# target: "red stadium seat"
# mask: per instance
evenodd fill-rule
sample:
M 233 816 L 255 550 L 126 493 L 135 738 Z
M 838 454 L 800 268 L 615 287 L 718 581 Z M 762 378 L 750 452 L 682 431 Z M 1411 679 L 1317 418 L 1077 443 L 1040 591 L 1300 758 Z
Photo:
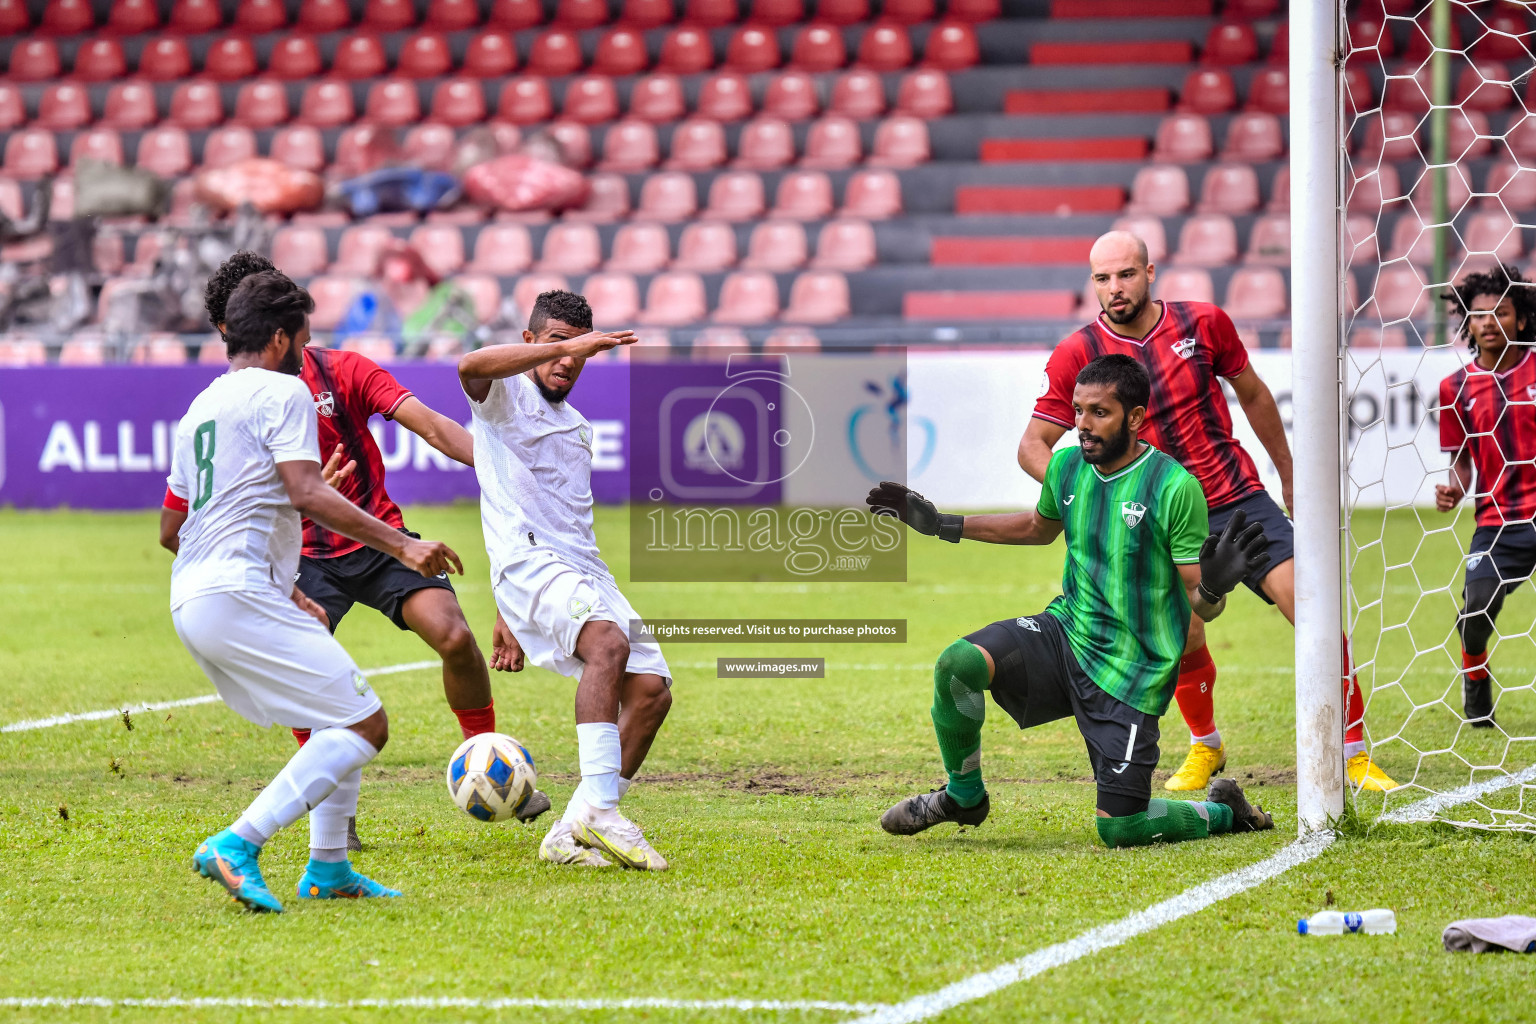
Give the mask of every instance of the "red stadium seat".
M 1464 67 L 1457 79 L 1455 104 L 1467 110 L 1488 111 L 1503 110 L 1516 102 L 1516 95 L 1509 68 L 1500 61 L 1485 61 Z
M 1251 266 L 1238 269 L 1229 281 L 1223 309 L 1235 320 L 1267 320 L 1283 318 L 1287 310 L 1287 288 L 1285 280 L 1278 269 L 1268 266 Z
M 829 222 L 821 230 L 817 240 L 815 256 L 810 265 L 816 269 L 847 271 L 862 270 L 874 264 L 877 258 L 876 237 L 872 226 L 868 221 L 852 218 L 844 218 Z
M 1427 63 L 1418 68 L 1400 67 L 1384 81 L 1381 101 L 1383 108 L 1405 110 L 1420 113 L 1428 111 L 1431 105 L 1430 97 L 1433 90 L 1431 66 Z
M 1129 203 L 1126 208 L 1127 213 L 1166 216 L 1181 213 L 1190 207 L 1189 180 L 1181 167 L 1168 165 L 1153 165 L 1140 168 L 1134 176 Z
M 1232 66 L 1250 63 L 1258 58 L 1259 52 L 1257 37 L 1252 26 L 1245 23 L 1222 22 L 1212 26 L 1208 33 L 1200 56 L 1203 63 L 1224 66 Z
M 910 39 L 905 28 L 901 25 L 884 22 L 876 22 L 865 30 L 859 43 L 857 66 L 875 71 L 894 71 L 906 69 L 913 62 L 913 53 Z
M 1486 255 L 1506 263 L 1514 263 L 1520 260 L 1525 254 L 1521 228 L 1507 212 L 1479 212 L 1470 217 L 1461 233 L 1464 244 L 1465 254 L 1469 256 Z
M 415 34 L 402 46 L 396 68 L 396 73 L 407 78 L 420 79 L 439 77 L 450 73 L 453 67 L 453 61 L 447 37 L 439 33 L 430 31 Z
M 195 80 L 178 85 L 172 95 L 166 123 L 189 130 L 200 130 L 212 127 L 224 121 L 224 113 L 220 89 L 213 83 Z
M 271 145 L 270 154 L 272 158 L 299 169 L 318 172 L 324 169 L 326 162 L 323 139 L 317 127 L 296 125 L 279 129 L 274 135 Z
M 711 219 L 737 222 L 755 220 L 763 214 L 765 207 L 765 197 L 762 179 L 753 172 L 729 172 L 717 175 L 711 183 L 708 198 L 708 204 L 702 216 Z
M 1388 163 L 1384 163 L 1353 183 L 1345 182 L 1347 212 L 1372 216 L 1379 215 L 1384 204 L 1400 199 L 1405 196 L 1396 167 Z M 1281 190 L 1278 181 L 1272 189 L 1271 209 L 1276 212 L 1281 208 L 1274 205 L 1275 201 L 1283 197 L 1288 200 L 1288 189 Z M 1282 209 L 1289 209 L 1288 202 Z
M 1236 89 L 1230 74 L 1223 69 L 1211 68 L 1192 69 L 1187 75 L 1181 88 L 1177 110 L 1200 114 L 1215 114 L 1227 112 L 1235 108 L 1237 102 Z
M 114 38 L 100 38 L 86 41 L 76 53 L 72 75 L 78 80 L 92 82 L 111 81 L 125 77 L 127 66 L 125 55 L 120 45 Z
M 779 26 L 793 25 L 805 20 L 805 9 L 803 0 L 752 0 L 749 21 L 760 25 Z
M 713 322 L 744 325 L 755 325 L 773 320 L 778 315 L 779 303 L 777 282 L 771 274 L 751 271 L 738 271 L 727 276 L 722 283 L 718 306 L 712 317 Z
M 1536 209 L 1536 169 L 1524 168 L 1511 161 L 1503 161 L 1496 164 L 1490 171 L 1484 191 L 1490 194 L 1480 202 L 1483 207 L 1491 209 L 1505 209 L 1515 212 L 1524 212 Z
M 769 82 L 764 98 L 762 113 L 789 121 L 805 120 L 816 116 L 820 106 L 815 80 L 807 73 L 802 71 L 787 71 L 773 77 Z
M 626 119 L 615 123 L 607 129 L 603 142 L 603 160 L 598 170 L 622 173 L 635 173 L 655 167 L 659 159 L 659 144 L 655 127 L 651 123 L 635 119 Z
M 174 0 L 167 26 L 170 31 L 187 34 L 202 34 L 218 30 L 223 23 L 219 0 Z
M 1420 156 L 1417 135 L 1419 118 L 1409 112 L 1397 110 L 1387 110 L 1378 114 L 1370 115 L 1366 121 L 1365 136 L 1360 155 L 1365 160 L 1380 158 L 1394 161 L 1414 158 Z
M 738 12 L 736 0 L 687 0 L 682 22 L 705 27 L 717 27 L 731 24 L 737 20 Z
M 738 143 L 738 155 L 732 166 L 744 169 L 767 170 L 783 167 L 792 162 L 795 156 L 795 150 L 793 134 L 789 124 L 781 119 L 768 117 L 758 117 L 747 123 L 742 130 Z
M 209 133 L 204 145 L 201 166 L 211 168 L 222 168 L 243 160 L 258 156 L 257 140 L 253 131 L 249 128 L 232 126 L 217 129 Z
M 592 309 L 594 325 L 600 329 L 621 327 L 634 323 L 639 315 L 640 299 L 638 284 L 629 273 L 600 273 L 591 275 L 584 282 L 582 290 Z M 620 358 L 616 354 L 610 358 Z
M 467 75 L 478 78 L 496 78 L 511 74 L 517 67 L 516 49 L 511 37 L 503 31 L 491 30 L 479 34 L 470 41 L 466 50 L 462 71 Z
M 135 160 L 135 165 L 164 177 L 177 177 L 188 173 L 192 167 L 192 156 L 190 142 L 184 130 L 173 126 L 159 126 L 144 133 L 140 138 Z
M 289 110 L 286 91 L 281 84 L 270 81 L 255 81 L 242 86 L 237 95 L 234 113 L 230 120 L 232 124 L 261 129 L 274 127 L 287 121 L 289 116 Z
M 727 223 L 720 221 L 696 221 L 685 227 L 679 240 L 677 257 L 672 269 L 708 273 L 720 272 L 734 266 L 737 261 L 737 247 L 735 230 Z
M 646 29 L 668 24 L 674 19 L 673 0 L 625 0 L 619 22 L 638 29 Z
M 877 126 L 868 163 L 872 166 L 904 168 L 916 166 L 930 159 L 930 147 L 927 123 L 919 118 L 898 114 L 884 120 Z
M 1290 217 L 1284 213 L 1262 216 L 1256 220 L 1250 234 L 1250 239 L 1244 262 L 1250 264 L 1260 264 L 1287 267 L 1291 264 L 1290 233 Z
M 547 129 L 549 135 L 561 149 L 564 162 L 569 166 L 580 169 L 590 166 L 592 162 L 592 144 L 590 134 L 586 126 L 567 120 L 560 120 L 550 124 Z
M 89 95 L 83 85 L 65 82 L 46 87 L 39 101 L 38 114 L 34 123 L 37 127 L 57 131 L 72 131 L 89 124 L 93 119 Z
M 720 363 L 728 361 L 731 355 L 745 355 L 751 352 L 751 340 L 735 326 L 716 326 L 707 327 L 695 334 L 690 343 L 689 358 L 696 362 L 709 362 Z
M 701 171 L 711 170 L 724 164 L 727 159 L 726 139 L 722 126 L 717 122 L 703 118 L 694 117 L 681 122 L 674 130 L 670 145 L 669 158 L 664 165 L 669 170 Z
M 474 306 L 476 317 L 481 323 L 489 323 L 495 319 L 501 307 L 502 293 L 500 285 L 496 278 L 486 275 L 471 275 L 454 276 L 453 282 L 457 287 L 469 295 Z M 460 239 L 460 255 L 462 258 L 462 239 Z
M 452 78 L 439 83 L 434 90 L 431 105 L 431 121 L 456 127 L 465 127 L 478 124 L 486 119 L 487 111 L 484 93 L 478 80 L 464 78 Z
M 258 70 L 257 55 L 249 39 L 244 36 L 229 36 L 215 42 L 210 48 L 204 60 L 204 74 L 215 81 L 240 81 L 255 76 Z
M 346 79 L 362 79 L 378 77 L 387 70 L 388 64 L 383 45 L 378 37 L 370 34 L 355 34 L 344 39 L 338 47 L 332 63 L 331 72 L 338 77 Z
M 153 0 L 117 0 L 111 4 L 105 34 L 124 36 L 136 35 L 153 31 L 159 28 L 160 21 L 157 3 Z
M 1250 82 L 1246 105 L 1247 109 L 1261 111 L 1283 116 L 1289 113 L 1289 84 L 1288 69 L 1277 67 L 1267 67 L 1260 70 Z
M 593 70 L 600 74 L 622 76 L 641 73 L 649 66 L 649 59 L 643 34 L 631 27 L 619 26 L 607 31 L 598 42 L 594 57 Z
M 694 179 L 684 172 L 661 172 L 647 177 L 641 188 L 639 208 L 635 211 L 635 219 L 655 221 L 662 223 L 673 223 L 692 218 L 697 208 L 697 192 Z
M 1449 159 L 1457 163 L 1484 157 L 1490 153 L 1494 141 L 1487 112 L 1479 110 L 1454 109 L 1449 113 L 1447 139 Z
M 781 60 L 776 36 L 770 31 L 761 27 L 749 24 L 736 29 L 729 41 L 724 64 L 725 69 L 745 74 L 767 71 L 777 67 Z
M 555 14 L 551 24 L 576 30 L 595 28 L 608 22 L 607 0 L 558 0 Z
M 856 172 L 849 180 L 846 188 L 844 202 L 839 215 L 875 220 L 884 220 L 901 214 L 903 210 L 902 193 L 899 179 L 891 170 L 876 169 Z
M 640 318 L 640 322 L 652 325 L 679 326 L 700 322 L 706 317 L 705 285 L 698 275 L 690 272 L 671 271 L 654 276 L 647 289 L 646 307 Z
M 1280 121 L 1276 115 L 1253 111 L 1237 114 L 1229 124 L 1221 156 L 1224 159 L 1258 163 L 1281 159 L 1285 152 L 1285 144 Z
M 344 83 L 332 81 L 319 81 L 308 85 L 302 95 L 299 115 L 295 123 L 320 127 L 335 127 L 351 123 L 356 118 L 352 89 Z
M 345 229 L 341 234 L 337 259 L 332 269 L 338 273 L 359 276 L 371 276 L 376 272 L 380 255 L 394 243 L 394 236 L 388 228 L 375 225 L 360 225 Z
M 882 7 L 882 18 L 887 20 L 904 24 L 914 24 L 930 21 L 936 17 L 935 0 L 884 0 Z
M 777 188 L 775 205 L 769 216 L 801 221 L 822 220 L 830 216 L 833 204 L 831 183 L 826 174 L 819 171 L 804 170 L 792 172 L 782 177 Z
M 28 39 L 14 46 L 10 52 L 7 74 L 11 80 L 25 82 L 44 81 L 58 78 L 62 70 L 56 45 L 50 39 Z
M 287 25 L 287 14 L 283 0 L 241 0 L 235 15 L 234 28 L 238 31 L 253 34 L 262 34 L 283 30 Z M 114 7 L 120 7 L 124 4 L 118 3 Z
M 542 0 L 495 0 L 488 23 L 490 25 L 506 31 L 517 31 L 537 26 L 543 23 Z
M 552 104 L 546 80 L 539 76 L 524 75 L 510 81 L 502 88 L 496 118 L 517 125 L 534 124 L 548 120 L 552 115 Z
M 949 0 L 946 9 L 946 17 L 966 22 L 979 22 L 991 20 L 1001 16 L 1001 0 Z
M 1198 212 L 1236 215 L 1256 212 L 1261 202 L 1258 178 L 1254 168 L 1246 164 L 1223 164 L 1212 168 L 1207 172 L 1202 182 Z
M 328 265 L 328 249 L 324 230 L 314 227 L 290 227 L 282 227 L 273 234 L 271 259 L 278 269 L 292 278 L 303 279 L 323 273 Z
M 834 82 L 829 112 L 860 120 L 874 119 L 885 111 L 884 85 L 879 75 L 869 70 L 856 69 L 844 73 Z M 941 105 L 946 112 L 951 104 L 947 77 L 941 72 L 930 70 L 908 72 L 901 82 L 898 103 L 901 112 L 922 116 L 940 116 L 936 112 Z
M 1236 261 L 1239 250 L 1235 225 L 1231 218 L 1223 214 L 1202 214 L 1187 218 L 1179 235 L 1178 249 L 1172 258 L 1174 263 L 1185 266 L 1220 267 Z
M 324 331 L 332 330 L 338 325 L 352 303 L 354 294 L 358 286 L 354 278 L 343 276 L 320 276 L 310 280 L 306 287 L 315 303 L 315 310 L 310 316 L 310 325 L 312 329 Z
M 1445 175 L 1448 204 L 1453 219 L 1470 200 L 1472 192 L 1468 178 L 1469 170 L 1457 165 L 1452 165 Z M 1427 222 L 1432 217 L 1435 207 L 1434 196 L 1435 190 L 1434 183 L 1435 175 L 1426 172 L 1420 177 L 1411 194 L 1411 204 Z
M 541 259 L 535 266 L 536 271 L 570 274 L 584 274 L 594 270 L 600 265 L 602 257 L 601 239 L 596 228 L 590 223 L 559 223 L 548 230 L 544 238 Z
M 491 223 L 480 229 L 475 244 L 473 258 L 466 268 L 472 272 L 497 276 L 508 276 L 525 272 L 532 265 L 532 246 L 529 233 L 525 225 L 513 223 Z
M 807 168 L 842 169 L 858 163 L 862 156 L 862 144 L 857 123 L 849 119 L 836 115 L 831 115 L 818 120 L 811 125 L 806 141 L 805 153 L 799 164 Z
M 1427 311 L 1429 304 L 1428 292 L 1417 271 L 1411 266 L 1399 263 L 1382 266 L 1366 306 L 1367 315 L 1373 311 L 1382 322 L 1393 322 L 1420 317 Z
M 714 55 L 712 43 L 707 32 L 696 25 L 685 24 L 671 30 L 664 39 L 657 65 L 657 69 L 681 75 L 699 73 L 714 67 Z
M 268 73 L 278 79 L 292 81 L 307 79 L 319 75 L 323 69 L 323 61 L 316 42 L 311 38 L 303 36 L 285 36 L 276 43 L 268 63 Z
M 21 126 L 27 119 L 25 102 L 22 92 L 16 85 L 0 81 L 0 130 L 10 130 Z
M 701 86 L 696 112 L 701 116 L 728 123 L 745 119 L 751 116 L 753 108 L 749 85 L 744 77 L 733 72 L 722 72 L 709 77 Z
M 1386 23 L 1379 10 L 1375 12 L 1362 12 L 1348 22 L 1348 46 L 1351 52 L 1374 50 L 1377 58 L 1389 58 L 1396 55 L 1395 41 L 1391 32 L 1386 29 Z
M 70 151 L 70 164 L 73 168 L 83 159 L 90 159 L 118 166 L 124 165 L 124 152 L 121 138 L 118 132 L 110 128 L 97 127 L 86 131 L 77 133 L 72 141 Z
M 799 275 L 791 285 L 789 302 L 780 319 L 796 323 L 817 324 L 830 323 L 850 316 L 850 297 L 848 283 L 843 274 L 831 271 L 809 271 Z
M 1163 119 L 1156 132 L 1156 139 L 1151 159 L 1163 162 L 1190 163 L 1210 160 L 1214 150 L 1210 122 L 1199 114 L 1175 114 Z
M 567 85 L 562 116 L 586 124 L 596 124 L 616 119 L 619 114 L 619 101 L 617 91 L 611 78 L 596 74 L 587 74 L 573 80 Z
M 362 123 L 395 127 L 400 127 L 418 122 L 422 118 L 418 90 L 413 82 L 397 79 L 386 79 L 375 83 L 369 88 Z
M 323 33 L 337 31 L 351 26 L 351 17 L 348 0 L 302 0 L 296 27 L 301 31 L 313 33 Z
M 666 228 L 658 224 L 627 224 L 619 228 L 613 239 L 611 255 L 605 265 L 606 270 L 648 275 L 666 268 L 670 260 L 670 239 Z M 690 225 L 686 232 L 697 225 Z
M 953 100 L 948 76 L 944 72 L 933 69 L 919 69 L 907 73 L 900 81 L 895 112 L 925 119 L 932 119 L 947 115 L 953 108 Z
M 627 218 L 630 211 L 630 196 L 628 183 L 623 175 L 607 173 L 591 174 L 588 179 L 589 191 L 587 201 L 578 209 L 564 211 L 565 219 L 586 221 L 596 223 L 610 223 Z
M 455 136 L 453 128 L 440 122 L 415 125 L 407 132 L 402 145 L 402 153 L 408 163 L 433 170 L 446 171 L 450 169 L 454 160 Z
M 1215 303 L 1214 285 L 1208 271 L 1198 268 L 1175 267 L 1163 270 L 1154 283 L 1154 296 L 1160 300 Z
M 411 28 L 415 23 L 414 0 L 366 0 L 361 27 L 376 32 L 395 32 Z
M 847 64 L 847 55 L 841 31 L 837 27 L 814 23 L 801 27 L 795 36 L 789 67 L 808 72 L 823 72 L 836 70 Z
M 1520 60 L 1528 57 L 1526 48 L 1530 27 L 1525 17 L 1506 8 L 1478 15 L 1486 28 L 1486 32 L 1478 38 L 1473 48 L 1473 55 L 1480 59 L 1507 60 Z
M 477 0 L 431 0 L 423 23 L 425 27 L 445 32 L 458 31 L 473 28 L 479 24 L 480 20 Z
M 816 0 L 816 19 L 822 22 L 842 26 L 856 24 L 870 20 L 869 0 Z
M 580 70 L 584 64 L 578 36 L 573 32 L 566 29 L 555 28 L 545 31 L 535 39 L 529 58 L 527 70 L 532 73 L 555 77 L 573 74 Z
M 23 34 L 31 28 L 31 20 L 26 0 L 0 0 L 0 36 L 9 36 Z
M 770 332 L 763 342 L 762 350 L 763 354 L 814 354 L 821 351 L 821 344 L 816 335 L 807 328 L 798 326 L 785 326 L 776 328 Z
M 804 226 L 797 221 L 769 220 L 755 225 L 749 239 L 747 254 L 741 265 L 745 269 L 777 272 L 797 270 L 806 264 L 808 257 L 808 245 Z
M 1505 137 L 1505 145 L 1513 155 L 1520 158 L 1536 158 L 1536 116 L 1527 114 L 1523 117 L 1511 117 Z M 1524 162 L 1532 162 L 1528 159 Z
M 333 169 L 336 176 L 344 178 L 367 173 L 399 158 L 399 150 L 395 131 L 391 128 L 362 124 L 356 124 L 342 130 L 337 139 Z
M 979 41 L 971 25 L 958 22 L 942 22 L 930 32 L 924 48 L 923 65 L 948 71 L 964 70 L 980 63 Z
M 1152 216 L 1124 216 L 1116 219 L 1112 225 L 1112 230 L 1127 231 L 1141 240 L 1147 246 L 1149 262 L 1156 264 L 1162 262 L 1167 255 L 1167 240 L 1164 224 L 1160 218 Z M 1095 299 L 1087 304 L 1092 307 L 1098 301 Z
M 654 123 L 665 123 L 681 119 L 687 111 L 681 81 L 675 76 L 664 73 L 654 73 L 639 80 L 633 87 L 630 96 L 629 115 Z
M 1431 38 L 1431 18 L 1425 17 L 1414 21 L 1408 35 L 1408 42 L 1405 55 L 1410 63 L 1417 64 L 1430 56 L 1433 50 Z M 1463 45 L 1460 28 L 1454 17 L 1450 21 L 1450 31 L 1447 47 L 1453 54 L 1463 49 Z

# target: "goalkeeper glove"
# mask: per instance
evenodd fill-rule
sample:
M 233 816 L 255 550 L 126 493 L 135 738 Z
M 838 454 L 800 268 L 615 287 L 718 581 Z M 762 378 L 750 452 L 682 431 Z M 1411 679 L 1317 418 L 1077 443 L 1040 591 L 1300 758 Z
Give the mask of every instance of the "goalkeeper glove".
M 963 516 L 938 512 L 933 503 L 920 494 L 898 483 L 883 480 L 879 486 L 871 489 L 865 501 L 875 515 L 895 516 L 920 534 L 935 536 L 952 543 L 958 543 L 963 529 Z
M 1220 534 L 1212 533 L 1202 545 L 1199 561 L 1202 576 L 1197 589 L 1208 603 L 1216 605 L 1246 577 L 1260 573 L 1271 561 L 1261 523 L 1245 526 L 1247 516 L 1243 509 L 1234 512 L 1226 527 Z

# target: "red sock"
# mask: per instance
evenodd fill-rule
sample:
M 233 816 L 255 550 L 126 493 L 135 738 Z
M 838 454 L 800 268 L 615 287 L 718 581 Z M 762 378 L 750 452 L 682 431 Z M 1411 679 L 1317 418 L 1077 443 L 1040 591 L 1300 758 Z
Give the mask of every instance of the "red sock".
M 1181 713 L 1193 736 L 1208 736 L 1216 731 L 1214 720 L 1213 693 L 1216 676 L 1216 668 L 1210 656 L 1207 645 L 1185 656 L 1180 660 L 1175 696 Z
M 307 729 L 293 728 L 291 731 L 299 746 L 302 748 L 309 738 L 311 734 L 311 730 Z
M 495 719 L 494 702 L 482 708 L 470 709 L 451 709 L 458 718 L 463 738 L 468 739 L 476 735 L 495 731 Z
M 1480 681 L 1489 677 L 1487 666 L 1489 654 L 1486 650 L 1482 654 L 1474 655 L 1463 652 L 1463 665 L 1467 679 L 1473 681 Z
M 1353 668 L 1348 639 L 1346 635 L 1343 646 L 1343 685 L 1345 709 L 1344 721 L 1345 725 L 1344 739 L 1346 744 L 1364 742 L 1363 722 L 1364 712 L 1364 699 Z

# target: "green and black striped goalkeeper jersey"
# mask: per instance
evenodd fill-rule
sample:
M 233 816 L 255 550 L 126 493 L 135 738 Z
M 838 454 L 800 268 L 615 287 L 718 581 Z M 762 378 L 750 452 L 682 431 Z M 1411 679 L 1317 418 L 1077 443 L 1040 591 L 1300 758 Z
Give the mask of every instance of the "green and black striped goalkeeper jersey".
M 1062 583 L 1063 592 L 1046 610 L 1061 623 L 1082 669 L 1103 691 L 1147 714 L 1162 716 L 1170 703 L 1176 680 L 1176 669 L 1187 639 L 1191 609 L 1177 566 L 1196 563 L 1208 530 L 1208 508 L 1199 482 L 1171 457 L 1146 444 L 1136 460 L 1108 477 L 1083 460 L 1080 448 L 1063 449 L 1052 455 L 1036 514 L 1063 522 L 1067 548 Z

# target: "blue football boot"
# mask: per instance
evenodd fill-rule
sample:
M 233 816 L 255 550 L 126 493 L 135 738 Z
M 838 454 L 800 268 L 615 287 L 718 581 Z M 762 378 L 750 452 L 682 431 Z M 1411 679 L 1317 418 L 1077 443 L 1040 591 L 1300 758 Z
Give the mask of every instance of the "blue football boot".
M 227 829 L 207 838 L 197 849 L 193 858 L 195 869 L 202 875 L 222 885 L 234 899 L 253 912 L 281 913 L 284 909 L 267 886 L 259 869 L 258 860 L 261 849 Z
M 311 859 L 297 886 L 297 896 L 301 899 L 348 899 L 390 897 L 400 897 L 402 892 L 387 887 L 355 871 L 347 861 L 325 862 Z

